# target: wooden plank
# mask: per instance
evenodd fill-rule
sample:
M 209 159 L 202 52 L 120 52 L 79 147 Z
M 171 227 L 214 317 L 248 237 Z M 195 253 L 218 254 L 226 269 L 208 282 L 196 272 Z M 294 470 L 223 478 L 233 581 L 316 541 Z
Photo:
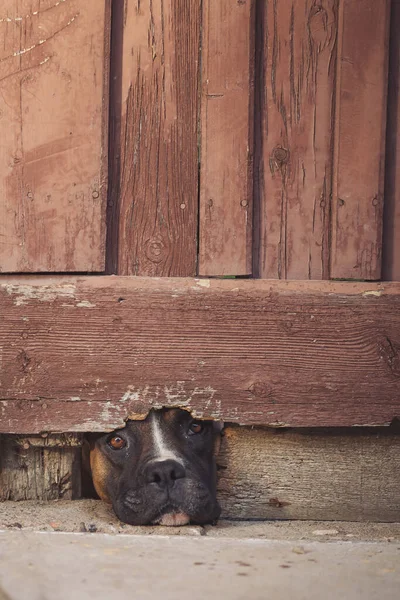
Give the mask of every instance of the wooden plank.
M 198 158 L 197 143 L 198 71 L 200 40 L 200 0 L 143 0 L 139 2 L 133 1 L 125 2 L 122 67 L 120 196 L 118 255 L 118 273 L 126 275 L 173 276 L 192 276 L 196 273 L 197 253 Z
M 2 41 L 0 53 L 0 114 L 3 123 L 0 168 L 0 272 L 60 271 L 103 271 L 104 263 L 107 156 L 107 69 L 109 22 L 109 2 L 94 0 L 25 1 L 3 0 L 0 15 L 0 34 Z
M 338 60 L 336 106 L 336 121 L 333 184 L 331 278 L 375 280 L 380 278 L 381 270 L 383 195 L 384 177 L 385 141 L 390 0 L 343 0 L 340 6 L 340 30 L 338 40 Z
M 253 104 L 255 0 L 218 0 L 204 0 L 203 6 L 202 43 L 201 143 L 199 274 L 209 276 L 236 275 L 248 275 L 252 273 L 252 206 L 253 184 L 252 172 L 253 138 Z
M 392 432 L 374 432 L 362 430 L 315 430 L 299 432 L 283 430 L 254 429 L 229 427 L 226 432 L 218 462 L 225 468 L 220 470 L 219 495 L 223 510 L 222 517 L 245 519 L 286 519 L 394 522 L 400 520 L 400 508 L 398 500 L 400 493 L 400 435 Z
M 389 73 L 387 130 L 385 193 L 384 216 L 383 248 L 382 279 L 400 281 L 400 38 L 399 34 L 400 28 L 400 0 L 393 0 L 391 14 L 390 54 Z
M 257 57 L 258 71 L 262 73 L 256 99 L 261 122 L 256 129 L 256 189 L 259 218 L 259 238 L 256 242 L 255 271 L 259 277 L 293 279 L 320 279 L 329 277 L 329 225 L 331 186 L 331 160 L 334 124 L 333 107 L 335 75 L 338 0 L 323 0 L 317 3 L 312 0 L 293 0 L 282 2 L 269 0 L 259 4 L 260 10 L 257 19 L 259 30 L 259 53 Z
M 142 418 L 152 406 L 184 406 L 197 415 L 245 424 L 266 424 L 278 426 L 338 426 L 387 424 L 400 415 L 400 283 L 285 282 L 262 280 L 220 280 L 173 278 L 104 277 L 29 277 L 1 278 L 0 283 L 0 346 L 2 361 L 0 380 L 0 433 L 27 433 L 69 431 L 110 430 L 123 424 L 125 417 Z
M 19 438 L 15 436 L 2 436 L 0 443 L 1 452 L 0 459 L 0 501 L 7 500 L 42 500 L 73 499 L 81 497 L 81 436 L 76 434 L 58 435 Z

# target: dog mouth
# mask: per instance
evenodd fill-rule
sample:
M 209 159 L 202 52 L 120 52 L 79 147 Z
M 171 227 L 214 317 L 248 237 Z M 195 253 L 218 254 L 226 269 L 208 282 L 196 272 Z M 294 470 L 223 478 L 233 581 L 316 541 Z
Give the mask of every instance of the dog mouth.
M 188 524 L 190 522 L 190 518 L 188 514 L 175 507 L 170 505 L 165 505 L 160 511 L 159 516 L 151 523 L 164 526 L 173 527 L 183 526 Z
M 159 525 L 171 527 L 180 527 L 190 523 L 198 525 L 215 522 L 220 513 L 220 507 L 213 495 L 204 485 L 194 481 L 189 483 L 184 490 L 172 490 L 163 494 L 147 488 L 131 489 L 119 495 L 114 505 L 114 510 L 120 520 L 131 525 Z
M 182 526 L 186 525 L 190 522 L 190 518 L 186 513 L 180 512 L 174 513 L 173 512 L 165 514 L 152 523 L 163 526 L 174 527 Z

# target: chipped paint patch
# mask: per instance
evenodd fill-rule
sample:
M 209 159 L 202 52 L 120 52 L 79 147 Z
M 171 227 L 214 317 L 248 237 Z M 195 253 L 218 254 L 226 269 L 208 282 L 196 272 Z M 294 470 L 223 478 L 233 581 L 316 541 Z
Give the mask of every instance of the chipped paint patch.
M 119 406 L 114 401 L 107 401 L 101 405 L 101 412 L 99 413 L 97 418 L 90 417 L 86 418 L 82 421 L 82 426 L 79 427 L 79 431 L 94 431 L 110 432 L 116 429 L 125 427 L 128 417 L 122 415 L 123 407 Z M 95 401 L 88 401 L 87 404 L 88 407 L 99 404 Z M 76 427 L 74 431 L 78 431 Z
M 188 382 L 182 381 L 177 381 L 176 384 L 163 386 L 155 386 L 150 388 L 148 385 L 139 387 L 129 385 L 127 390 L 120 399 L 120 403 L 130 402 L 147 404 L 148 410 L 139 413 L 135 412 L 128 415 L 128 419 L 133 420 L 140 420 L 144 419 L 152 408 L 156 409 L 169 408 L 180 408 L 189 411 L 194 417 L 220 420 L 221 416 L 221 401 L 215 398 L 216 390 L 210 386 L 190 388 Z M 200 410 L 192 409 L 192 404 L 198 404 L 200 400 L 204 407 Z
M 178 404 L 183 407 L 189 405 L 195 397 L 202 396 L 206 401 L 206 407 L 210 404 L 214 397 L 216 390 L 210 386 L 202 387 L 196 387 L 187 391 L 185 381 L 177 381 L 175 385 L 157 386 L 151 388 L 147 385 L 141 387 L 129 386 L 127 390 L 120 399 L 120 402 L 133 401 L 144 401 L 156 407 L 161 403 L 161 406 L 169 406 Z
M 14 306 L 20 306 L 25 305 L 32 300 L 37 300 L 41 302 L 51 302 L 59 298 L 75 298 L 76 286 L 72 284 L 56 285 L 58 286 L 50 285 L 35 286 L 24 284 L 8 284 L 0 284 L 0 288 L 4 289 L 8 295 L 14 297 Z
M 383 294 L 383 290 L 369 290 L 364 292 L 363 291 L 362 296 L 365 297 L 371 296 L 375 297 L 379 297 Z
M 195 279 L 195 284 L 198 286 L 206 288 L 210 288 L 211 284 L 211 283 L 210 279 Z
M 96 307 L 96 304 L 91 303 L 90 301 L 85 300 L 78 302 L 76 305 L 77 307 L 92 308 Z

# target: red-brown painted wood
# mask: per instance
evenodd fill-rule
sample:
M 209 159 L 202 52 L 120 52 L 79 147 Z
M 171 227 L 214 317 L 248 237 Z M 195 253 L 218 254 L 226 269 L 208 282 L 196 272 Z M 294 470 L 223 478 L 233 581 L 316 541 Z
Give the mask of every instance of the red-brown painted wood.
M 391 20 L 390 54 L 388 97 L 388 110 L 387 131 L 385 192 L 384 213 L 383 248 L 382 279 L 400 281 L 400 34 L 400 0 L 392 0 Z
M 110 21 L 110 0 L 26 1 L 2 0 L 0 10 L 0 112 L 1 134 L 0 167 L 0 272 L 103 271 L 105 260 L 105 221 L 107 188 L 108 72 Z
M 254 68 L 255 0 L 203 0 L 202 44 L 201 141 L 199 272 L 203 276 L 248 275 L 252 273 L 253 143 L 253 96 Z
M 247 424 L 266 424 L 278 426 L 320 426 L 383 425 L 400 415 L 400 284 L 335 283 L 331 282 L 285 282 L 261 280 L 226 280 L 111 277 L 80 278 L 2 278 L 0 282 L 0 432 L 80 431 L 113 429 L 127 418 L 144 416 L 152 406 L 183 406 L 200 416 Z
M 384 184 L 385 147 L 390 0 L 343 0 L 340 4 L 335 118 L 335 137 L 332 212 L 331 278 L 375 280 L 381 277 L 383 200 Z
M 282 2 L 267 0 L 260 3 L 257 16 L 258 38 L 257 62 L 259 78 L 256 82 L 256 99 L 260 121 L 255 127 L 256 159 L 255 166 L 258 215 L 256 235 L 255 272 L 259 277 L 286 279 L 329 279 L 329 240 L 332 154 L 334 123 L 334 102 L 338 0 L 286 0 Z
M 197 254 L 198 166 L 198 81 L 200 41 L 200 0 L 143 0 L 126 2 L 122 22 L 122 95 L 119 106 L 112 110 L 119 123 L 117 133 L 121 139 L 113 139 L 114 157 L 114 177 L 120 176 L 115 182 L 117 194 L 112 196 L 116 206 L 118 225 L 112 224 L 113 229 L 118 231 L 118 238 L 109 242 L 117 247 L 118 259 L 117 272 L 122 275 L 171 276 L 192 276 L 196 274 Z M 115 114 L 120 108 L 120 116 Z

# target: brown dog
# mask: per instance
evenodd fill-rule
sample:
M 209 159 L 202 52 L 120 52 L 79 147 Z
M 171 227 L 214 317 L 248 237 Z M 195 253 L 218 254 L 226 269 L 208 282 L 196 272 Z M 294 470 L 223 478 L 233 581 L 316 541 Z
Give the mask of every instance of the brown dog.
M 128 421 L 126 427 L 108 434 L 90 438 L 90 465 L 94 487 L 100 498 L 112 505 L 116 514 L 121 521 L 135 525 L 156 524 L 175 526 L 191 523 L 203 524 L 213 522 L 220 516 L 220 508 L 216 498 L 216 466 L 215 457 L 218 450 L 222 425 L 209 421 L 194 420 L 187 411 L 179 409 L 152 410 L 144 421 Z

